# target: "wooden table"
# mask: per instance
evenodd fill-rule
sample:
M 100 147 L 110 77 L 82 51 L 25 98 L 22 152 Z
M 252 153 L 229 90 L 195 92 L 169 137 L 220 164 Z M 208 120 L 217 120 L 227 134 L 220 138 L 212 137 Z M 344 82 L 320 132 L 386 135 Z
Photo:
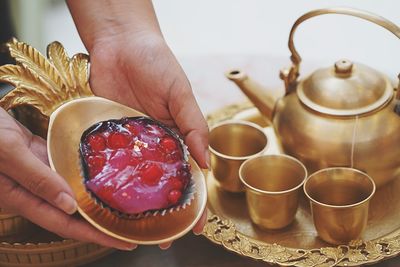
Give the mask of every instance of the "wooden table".
M 236 255 L 225 250 L 221 247 L 215 245 L 208 241 L 205 237 L 189 234 L 184 237 L 176 241 L 169 249 L 164 251 L 155 246 L 141 246 L 131 252 L 126 252 L 118 251 L 96 262 L 84 266 L 87 267 L 107 267 L 111 266 L 126 267 L 207 267 L 237 267 L 252 266 L 257 267 L 266 266 L 264 263 L 255 261 Z
M 240 256 L 236 254 L 227 251 L 223 248 L 212 243 L 202 236 L 197 236 L 189 234 L 184 237 L 176 241 L 169 249 L 164 251 L 155 246 L 141 246 L 131 252 L 126 252 L 118 251 L 96 262 L 83 266 L 86 267 L 108 267 L 112 266 L 119 267 L 263 267 L 271 265 Z M 396 267 L 400 266 L 400 257 L 369 266 L 376 267 Z

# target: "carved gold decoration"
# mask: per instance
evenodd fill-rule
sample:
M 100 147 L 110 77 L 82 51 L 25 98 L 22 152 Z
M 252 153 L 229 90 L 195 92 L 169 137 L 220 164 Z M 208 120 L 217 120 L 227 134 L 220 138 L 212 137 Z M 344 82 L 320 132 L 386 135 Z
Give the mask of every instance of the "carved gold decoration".
M 72 99 L 93 95 L 89 86 L 89 76 L 88 69 L 89 57 L 84 54 L 76 54 L 70 59 L 60 42 L 54 42 L 49 45 L 47 51 L 47 58 L 32 47 L 13 38 L 6 46 L 12 58 L 16 61 L 16 65 L 9 64 L 0 67 L 0 81 L 16 87 L 0 100 L 0 106 L 7 110 L 16 108 L 16 117 L 26 124 L 32 125 L 35 131 L 45 138 L 47 130 L 49 116 L 58 106 Z M 0 209 L 0 266 L 41 267 L 76 266 L 91 262 L 110 253 L 114 250 L 94 244 L 72 240 L 65 240 L 37 227 L 22 217 L 4 212 Z M 34 113 L 35 109 L 39 112 Z
M 22 105 L 29 105 L 34 107 L 40 111 L 43 115 L 48 116 L 59 106 L 65 102 L 76 98 L 93 95 L 89 86 L 89 80 L 88 67 L 89 57 L 84 54 L 77 54 L 69 58 L 63 46 L 58 42 L 54 42 L 49 45 L 47 49 L 47 58 L 34 48 L 14 38 L 6 44 L 11 57 L 16 61 L 16 65 L 8 64 L 0 67 L 0 82 L 5 82 L 10 84 L 16 88 L 14 89 L 0 100 L 0 106 L 7 110 Z
M 227 249 L 244 256 L 263 261 L 284 266 L 294 266 L 307 267 L 316 266 L 320 267 L 331 266 L 356 266 L 374 263 L 384 259 L 394 257 L 400 253 L 400 229 L 394 237 L 380 239 L 371 241 L 361 241 L 352 243 L 348 245 L 341 245 L 337 247 L 325 247 L 318 249 L 295 249 L 282 246 L 278 244 L 267 244 L 248 237 L 237 231 L 235 225 L 228 220 L 224 220 L 216 215 L 211 215 L 209 218 L 203 233 L 206 237 L 215 243 L 221 245 Z
M 278 264 L 284 266 L 317 267 L 340 266 L 357 266 L 368 264 L 376 263 L 383 260 L 394 257 L 400 254 L 400 228 L 397 228 L 389 234 L 384 235 L 376 239 L 366 241 L 360 240 L 353 241 L 346 245 L 327 247 L 322 246 L 314 249 L 303 249 L 300 247 L 279 245 L 279 241 L 272 243 L 265 242 L 256 237 L 247 235 L 238 229 L 239 225 L 235 225 L 233 218 L 227 218 L 218 213 L 213 212 L 212 204 L 213 199 L 209 196 L 208 220 L 203 232 L 204 236 L 214 243 L 222 246 L 228 250 L 247 257 L 273 264 Z M 249 110 L 253 106 L 248 102 L 228 106 L 210 114 L 207 119 L 210 126 L 224 120 L 228 119 L 237 118 L 236 115 Z M 244 224 L 252 225 L 249 217 L 247 222 L 242 222 L 241 229 L 245 228 Z M 385 192 L 378 196 L 378 202 L 384 198 Z M 398 183 L 387 186 L 397 187 Z M 301 218 L 299 223 L 308 223 L 303 220 Z M 209 193 L 215 193 L 217 190 L 210 190 Z M 236 209 L 242 208 L 235 205 Z M 284 229 L 280 231 L 291 231 Z M 208 182 L 208 186 L 213 183 Z M 377 204 L 378 207 L 383 204 Z M 376 220 L 382 220 L 381 217 Z M 383 209 L 388 207 L 380 207 Z

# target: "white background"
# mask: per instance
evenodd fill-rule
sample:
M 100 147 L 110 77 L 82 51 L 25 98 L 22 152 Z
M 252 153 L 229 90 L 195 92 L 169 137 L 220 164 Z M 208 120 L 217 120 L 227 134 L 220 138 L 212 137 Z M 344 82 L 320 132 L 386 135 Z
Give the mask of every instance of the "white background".
M 400 25 L 400 1 L 390 0 L 279 0 L 153 0 L 155 8 L 165 38 L 185 70 L 192 84 L 194 92 L 202 110 L 206 114 L 225 105 L 244 100 L 244 95 L 231 83 L 222 74 L 231 67 L 241 67 L 262 83 L 271 88 L 283 87 L 278 77 L 279 70 L 289 65 L 289 52 L 287 45 L 289 32 L 295 20 L 303 14 L 313 9 L 334 6 L 343 6 L 359 8 L 378 14 Z M 396 85 L 397 76 L 400 71 L 400 40 L 385 29 L 364 20 L 341 15 L 325 15 L 308 20 L 299 27 L 295 37 L 295 43 L 303 60 L 301 71 L 301 77 L 316 68 L 332 65 L 337 60 L 345 58 L 366 64 L 388 75 Z M 13 0 L 13 7 L 19 26 L 19 38 L 29 43 L 44 52 L 47 44 L 55 40 L 62 42 L 70 55 L 85 51 L 64 1 L 60 0 Z
M 170 46 L 178 58 L 202 55 L 222 54 L 233 55 L 237 54 L 268 55 L 279 57 L 288 58 L 289 54 L 287 47 L 288 34 L 293 23 L 302 14 L 313 9 L 334 6 L 345 6 L 359 8 L 376 13 L 400 25 L 400 1 L 390 0 L 353 0 L 349 1 L 329 0 L 282 0 L 278 1 L 262 0 L 157 0 L 153 1 L 164 35 Z M 309 20 L 300 26 L 296 35 L 295 43 L 305 62 L 310 61 L 320 61 L 326 65 L 331 63 L 342 57 L 365 63 L 393 76 L 400 72 L 400 41 L 383 28 L 357 18 L 352 18 L 341 15 L 325 15 Z M 52 5 L 46 10 L 44 20 L 44 44 L 57 39 L 63 42 L 71 53 L 81 51 L 83 49 L 65 4 L 62 2 L 56 5 Z

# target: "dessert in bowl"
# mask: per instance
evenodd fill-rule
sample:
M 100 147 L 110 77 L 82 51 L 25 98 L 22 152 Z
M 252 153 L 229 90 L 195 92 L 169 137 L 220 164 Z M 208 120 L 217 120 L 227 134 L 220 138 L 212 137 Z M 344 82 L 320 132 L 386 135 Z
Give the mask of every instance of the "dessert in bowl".
M 192 157 L 187 153 L 185 147 L 176 134 L 142 113 L 121 104 L 99 97 L 92 96 L 73 100 L 63 104 L 52 113 L 49 119 L 49 127 L 47 141 L 50 166 L 64 178 L 73 190 L 78 204 L 78 210 L 82 217 L 102 232 L 119 239 L 138 244 L 157 244 L 175 240 L 190 231 L 200 218 L 206 207 L 207 195 L 204 174 Z M 106 183 L 102 183 L 97 175 L 104 170 L 96 170 L 97 164 L 110 166 L 114 163 L 116 168 L 124 162 L 123 155 L 129 151 L 133 153 L 142 145 L 141 152 L 145 152 L 144 146 L 158 150 L 173 148 L 173 144 L 177 145 L 174 153 L 160 153 L 165 158 L 157 162 L 158 153 L 150 153 L 146 156 L 155 158 L 141 161 L 136 167 L 149 176 L 145 178 L 136 176 L 126 185 L 133 186 L 133 181 L 140 182 L 143 187 L 156 189 L 151 195 L 151 201 L 143 199 L 135 206 L 124 197 L 124 191 L 118 190 L 102 193 L 102 189 L 108 188 Z M 130 117 L 142 117 L 134 119 L 143 130 L 144 135 L 148 135 L 152 132 L 150 128 L 159 127 L 164 134 L 153 139 L 158 142 L 153 144 L 143 136 L 136 140 L 133 133 L 128 139 L 130 148 L 122 148 L 126 141 L 121 137 L 121 133 L 128 134 Z M 97 155 L 90 150 L 90 141 L 84 138 L 101 133 L 108 138 L 104 141 L 91 141 L 95 148 L 100 149 Z M 181 187 L 178 182 L 172 182 L 175 175 L 165 175 L 164 169 L 171 173 L 180 171 L 182 184 L 181 193 L 173 192 L 175 188 Z M 169 170 L 170 166 L 167 159 L 173 160 L 177 155 L 175 169 Z M 89 156 L 98 156 L 102 153 L 110 155 L 104 159 L 94 159 Z M 116 131 L 100 126 L 109 123 L 113 124 Z M 127 168 L 133 170 L 134 162 L 129 162 L 121 172 Z M 151 167 L 154 162 L 163 170 L 161 178 L 157 167 Z M 119 181 L 113 175 L 105 177 L 109 181 Z M 162 141 L 166 136 L 174 141 Z M 131 186 L 129 193 L 135 193 L 135 189 Z M 104 144 L 111 147 L 103 149 Z M 113 157 L 120 158 L 114 162 Z M 145 180 L 151 185 L 145 185 Z M 157 179 L 162 184 L 156 183 Z M 85 151 L 89 153 L 85 157 Z
M 191 166 L 188 161 L 189 154 L 186 146 L 176 133 L 161 123 L 146 117 L 134 117 L 103 121 L 97 123 L 88 128 L 82 135 L 80 145 L 80 153 L 84 176 L 84 182 L 87 189 L 103 207 L 108 208 L 118 212 L 120 216 L 128 216 L 129 218 L 140 217 L 145 214 L 153 214 L 158 211 L 189 204 L 193 196 L 193 190 L 191 180 Z

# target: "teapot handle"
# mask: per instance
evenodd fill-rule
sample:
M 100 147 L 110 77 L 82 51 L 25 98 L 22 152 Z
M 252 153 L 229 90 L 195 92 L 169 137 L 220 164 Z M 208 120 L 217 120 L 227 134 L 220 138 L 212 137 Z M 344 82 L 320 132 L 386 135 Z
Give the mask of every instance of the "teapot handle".
M 391 32 L 400 39 L 400 27 L 388 20 L 378 15 L 361 10 L 350 8 L 344 8 L 339 7 L 335 8 L 318 9 L 311 11 L 305 14 L 298 18 L 292 27 L 290 32 L 288 45 L 291 55 L 292 66 L 288 69 L 281 70 L 280 75 L 281 79 L 285 82 L 286 93 L 290 92 L 296 87 L 297 83 L 297 79 L 299 75 L 299 70 L 300 66 L 301 58 L 294 45 L 293 37 L 296 30 L 299 25 L 303 22 L 313 17 L 326 14 L 339 14 L 352 16 L 364 19 L 371 22 L 381 26 Z

